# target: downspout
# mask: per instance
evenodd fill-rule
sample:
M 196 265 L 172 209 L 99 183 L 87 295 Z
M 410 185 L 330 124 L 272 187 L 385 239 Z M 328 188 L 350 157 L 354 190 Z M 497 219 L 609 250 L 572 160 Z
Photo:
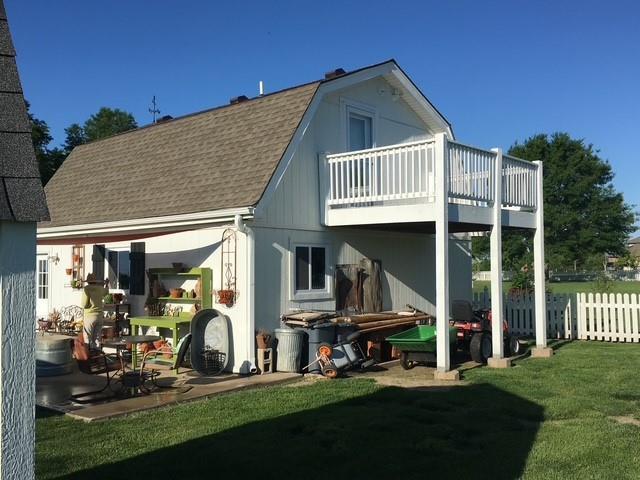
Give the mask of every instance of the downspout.
M 253 230 L 245 224 L 242 215 L 237 214 L 234 219 L 234 223 L 237 231 L 246 235 L 246 261 L 247 271 L 246 288 L 247 296 L 245 317 L 248 321 L 247 356 L 247 361 L 249 362 L 248 373 L 253 374 L 257 373 L 257 368 L 255 362 L 255 309 L 254 305 L 255 293 L 255 239 Z

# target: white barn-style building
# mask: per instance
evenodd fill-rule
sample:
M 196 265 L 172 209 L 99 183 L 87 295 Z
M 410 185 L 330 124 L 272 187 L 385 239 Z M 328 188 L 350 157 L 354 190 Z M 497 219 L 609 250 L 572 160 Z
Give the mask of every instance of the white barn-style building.
M 226 289 L 230 275 L 237 296 L 232 307 L 217 306 L 229 317 L 233 347 L 230 365 L 234 372 L 247 372 L 255 363 L 255 330 L 278 328 L 280 316 L 294 309 L 336 309 L 334 278 L 337 265 L 356 264 L 364 257 L 381 261 L 384 309 L 402 309 L 407 303 L 438 317 L 438 372 L 450 371 L 447 339 L 450 299 L 472 299 L 471 259 L 466 232 L 491 231 L 493 275 L 498 279 L 501 268 L 501 228 L 535 229 L 536 285 L 543 285 L 542 165 L 507 156 L 499 150 L 483 150 L 457 142 L 450 125 L 393 59 L 348 73 L 338 69 L 315 82 L 252 98 L 238 97 L 225 106 L 169 120 L 77 147 L 46 187 L 52 220 L 38 225 L 38 254 L 40 259 L 55 256 L 61 259 L 58 266 L 37 262 L 48 269 L 46 295 L 38 300 L 41 315 L 54 308 L 79 302 L 80 291 L 71 287 L 66 271 L 80 251 L 84 258 L 83 276 L 93 270 L 100 276 L 109 271 L 114 289 L 122 288 L 138 315 L 150 290 L 144 276 L 145 269 L 167 267 L 173 262 L 213 269 L 213 290 Z M 232 261 L 225 257 L 222 236 L 226 228 L 235 232 L 236 242 Z M 537 346 L 546 348 L 544 307 L 539 307 L 537 325 Z M 502 329 L 495 329 L 494 358 L 503 358 Z M 494 305 L 494 325 L 501 325 L 500 303 Z M 539 306 L 544 304 L 544 287 L 535 294 Z M 232 262 L 233 274 L 225 267 Z M 503 295 L 492 295 L 498 303 Z

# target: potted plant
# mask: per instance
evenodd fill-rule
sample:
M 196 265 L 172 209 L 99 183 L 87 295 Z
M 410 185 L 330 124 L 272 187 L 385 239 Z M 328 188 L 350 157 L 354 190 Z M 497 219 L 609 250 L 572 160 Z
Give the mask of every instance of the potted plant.
M 256 339 L 257 349 L 265 349 L 270 348 L 271 340 L 271 334 L 267 331 L 263 329 L 257 330 Z
M 66 268 L 65 271 L 66 275 L 71 276 L 73 272 L 73 269 L 71 268 Z
M 235 298 L 235 290 L 225 289 L 217 292 L 218 299 L 217 303 L 225 305 L 229 307 L 233 305 Z

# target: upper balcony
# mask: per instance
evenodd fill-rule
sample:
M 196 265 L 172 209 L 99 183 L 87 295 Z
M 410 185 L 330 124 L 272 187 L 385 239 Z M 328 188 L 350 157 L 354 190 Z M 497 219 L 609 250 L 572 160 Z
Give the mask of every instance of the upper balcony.
M 502 224 L 507 227 L 536 228 L 535 214 L 541 194 L 541 163 L 524 160 L 503 154 L 499 149 L 485 150 L 448 140 L 444 135 L 438 135 L 435 139 L 330 155 L 326 156 L 324 162 L 323 189 L 326 200 L 324 220 L 327 226 L 361 225 L 435 222 L 438 211 L 439 191 L 446 192 L 448 216 L 451 231 L 485 230 L 495 222 L 494 204 L 496 192 L 500 192 L 500 216 Z M 446 181 L 442 182 L 443 171 Z

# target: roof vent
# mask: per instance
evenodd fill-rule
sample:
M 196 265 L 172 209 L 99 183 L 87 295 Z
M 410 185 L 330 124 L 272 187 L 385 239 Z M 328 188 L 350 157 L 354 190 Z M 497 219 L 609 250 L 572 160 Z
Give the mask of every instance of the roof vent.
M 156 123 L 161 123 L 166 122 L 173 119 L 174 118 L 170 115 L 165 115 L 157 119 Z
M 342 68 L 337 68 L 337 69 L 325 73 L 324 78 L 327 80 L 339 77 L 346 74 L 346 71 Z
M 248 99 L 248 97 L 244 95 L 242 95 L 235 97 L 231 98 L 229 103 L 233 105 L 234 104 L 236 104 L 247 101 Z

